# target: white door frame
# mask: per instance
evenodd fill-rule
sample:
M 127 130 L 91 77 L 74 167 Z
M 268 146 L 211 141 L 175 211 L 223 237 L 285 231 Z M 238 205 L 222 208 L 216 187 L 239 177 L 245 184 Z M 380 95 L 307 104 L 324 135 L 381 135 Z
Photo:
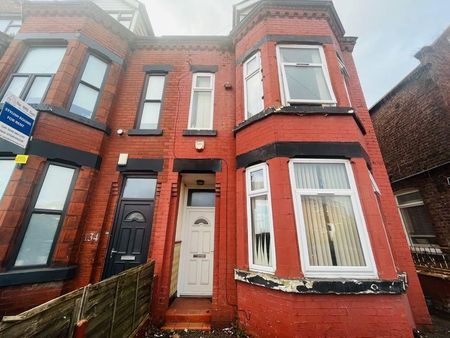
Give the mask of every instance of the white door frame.
M 214 257 L 215 231 L 215 207 L 189 207 L 187 206 L 189 190 L 215 190 L 211 187 L 195 187 L 189 186 L 185 188 L 184 198 L 180 202 L 183 206 L 180 211 L 182 211 L 181 238 L 182 239 L 180 251 L 179 271 L 178 274 L 177 297 L 184 296 L 189 296 L 212 297 L 212 289 L 213 285 L 211 285 L 211 291 L 206 293 L 207 292 L 196 293 L 183 291 L 186 281 L 187 272 L 186 257 L 188 250 L 187 243 L 189 239 L 189 233 L 190 227 L 188 223 L 189 221 L 190 210 L 201 211 L 205 211 L 205 213 L 212 213 L 213 217 L 209 220 L 212 222 L 211 235 L 211 265 L 210 273 L 211 277 L 211 283 L 213 283 Z

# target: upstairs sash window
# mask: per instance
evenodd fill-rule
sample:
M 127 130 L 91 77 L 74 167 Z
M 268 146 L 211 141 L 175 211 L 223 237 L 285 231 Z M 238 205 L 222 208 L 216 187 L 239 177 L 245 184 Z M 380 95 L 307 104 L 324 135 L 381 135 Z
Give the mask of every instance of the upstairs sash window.
M 87 118 L 91 118 L 94 114 L 99 98 L 100 94 L 106 75 L 108 67 L 108 64 L 94 55 L 89 55 L 87 61 L 86 65 L 73 98 L 71 107 L 70 108 L 70 112 L 80 115 Z
M 61 63 L 67 47 L 31 47 L 16 72 L 11 77 L 6 89 L 3 94 L 1 102 L 4 102 L 7 94 L 12 94 L 19 97 L 28 103 L 35 104 L 41 103 L 44 99 L 52 79 L 54 75 L 57 71 Z
M 164 89 L 166 77 L 165 75 L 161 75 L 149 74 L 147 77 L 147 83 L 143 97 L 143 101 L 141 105 L 141 112 L 139 117 L 138 126 L 139 129 L 158 129 Z
M 311 277 L 376 277 L 376 272 L 366 228 L 353 176 L 349 162 L 344 160 L 291 160 L 290 165 L 291 181 L 294 198 L 300 250 L 303 268 L 306 276 Z
M 189 119 L 189 129 L 206 130 L 213 130 L 213 119 L 214 97 L 214 81 L 215 77 L 214 74 L 208 73 L 195 73 L 193 77 L 191 100 Z
M 278 47 L 278 59 L 280 75 L 280 81 L 285 104 L 299 104 L 303 103 L 318 104 L 335 104 L 336 102 L 332 89 L 323 49 L 321 46 L 282 45 Z
M 245 107 L 245 117 L 248 118 L 260 112 L 264 109 L 263 90 L 263 84 L 261 64 L 260 53 L 258 52 L 247 60 L 244 64 L 244 85 Z
M 265 164 L 260 164 L 255 166 L 248 168 L 246 172 L 247 192 L 247 212 L 248 230 L 249 258 L 250 268 L 253 270 L 267 272 L 275 272 L 275 251 L 273 227 L 271 201 L 269 182 L 268 166 Z
M 21 27 L 22 23 L 21 19 L 19 18 L 4 18 L 0 17 L 0 32 L 2 32 L 11 36 L 13 36 L 17 34 Z

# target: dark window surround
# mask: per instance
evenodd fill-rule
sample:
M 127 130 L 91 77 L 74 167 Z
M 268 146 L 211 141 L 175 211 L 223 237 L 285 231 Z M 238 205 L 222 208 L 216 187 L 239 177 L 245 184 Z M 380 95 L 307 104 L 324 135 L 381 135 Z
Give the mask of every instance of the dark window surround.
M 139 159 L 133 158 L 129 158 L 125 166 L 117 166 L 117 171 L 124 172 L 160 172 L 163 170 L 164 160 L 162 159 L 155 159 L 143 158 Z
M 23 270 L 32 270 L 34 269 L 50 267 L 52 262 L 53 256 L 65 218 L 67 209 L 71 201 L 73 192 L 79 173 L 79 167 L 74 166 L 48 160 L 37 184 L 34 188 L 32 198 L 25 216 L 24 220 L 21 225 L 20 229 L 10 256 L 7 265 L 7 269 L 16 271 Z M 52 245 L 49 254 L 47 264 L 43 265 L 24 266 L 16 267 L 14 265 L 29 225 L 32 216 L 35 210 L 35 206 L 37 201 L 50 165 L 53 165 L 70 168 L 75 170 L 69 188 L 65 203 L 62 210 L 57 213 L 61 215 L 54 237 Z
M 218 66 L 216 65 L 190 65 L 190 71 L 193 73 L 217 73 L 218 71 Z
M 139 135 L 148 135 L 158 136 L 162 135 L 163 131 L 160 127 L 162 117 L 162 113 L 164 110 L 164 98 L 166 93 L 168 78 L 168 73 L 164 71 L 153 70 L 153 71 L 146 72 L 144 86 L 141 95 L 138 113 L 136 116 L 135 124 L 135 128 L 128 131 L 128 134 L 134 136 Z M 160 102 L 161 104 L 158 119 L 158 125 L 156 129 L 140 129 L 139 125 L 142 119 L 144 106 L 146 102 Z M 147 100 L 146 95 L 149 83 L 150 77 L 153 76 L 163 76 L 165 77 L 163 90 L 161 100 Z M 145 134 L 134 132 L 136 131 L 156 131 L 156 133 L 149 133 Z
M 163 130 L 161 129 L 129 129 L 127 133 L 129 137 L 130 136 L 162 136 L 163 134 Z
M 174 160 L 173 168 L 173 172 L 188 172 L 195 173 L 222 172 L 222 166 L 221 159 L 181 159 L 179 158 Z
M 84 58 L 83 63 L 80 69 L 71 94 L 67 107 L 67 111 L 72 114 L 80 116 L 89 119 L 94 120 L 96 116 L 97 110 L 100 103 L 103 95 L 107 80 L 109 76 L 111 65 L 111 60 L 97 51 L 89 48 Z M 73 101 L 80 85 L 80 83 L 90 88 L 98 91 L 98 95 L 97 100 L 90 118 L 87 118 L 78 114 L 71 112 L 70 111 Z M 86 68 L 87 63 L 91 55 L 99 59 L 107 64 L 106 70 L 99 89 L 84 81 L 82 81 L 82 77 Z
M 406 293 L 407 287 L 406 274 L 399 274 L 397 279 L 391 280 L 387 280 L 375 279 L 371 280 L 329 279 L 309 279 L 305 278 L 291 279 L 281 278 L 273 275 L 269 275 L 264 273 L 254 272 L 239 269 L 235 269 L 235 280 L 257 286 L 288 293 L 301 294 L 326 294 L 349 295 L 373 295 L 386 294 L 397 295 Z
M 25 58 L 30 50 L 34 48 L 59 47 L 65 47 L 67 52 L 67 42 L 59 40 L 54 40 L 50 41 L 33 41 L 33 43 L 27 45 L 22 54 L 16 61 L 13 68 L 15 70 L 9 76 L 3 87 L 1 88 L 0 93 L 0 101 L 4 97 L 6 93 L 8 88 L 14 77 L 29 77 L 21 93 L 20 98 L 24 100 L 28 93 L 33 83 L 36 76 L 51 77 L 42 99 L 41 102 L 45 101 L 48 92 L 52 84 L 53 80 L 55 74 L 37 74 L 33 73 L 31 74 L 17 73 Z M 66 56 L 65 54 L 62 61 L 63 61 Z
M 19 285 L 41 283 L 60 281 L 70 279 L 72 279 L 75 275 L 78 266 L 74 266 L 60 267 L 54 267 L 36 268 L 24 270 L 13 270 L 5 272 L 0 272 L 0 287 Z
M 182 135 L 185 136 L 200 136 L 213 137 L 217 136 L 217 130 L 200 130 L 188 129 L 184 129 Z
M 236 156 L 237 168 L 243 168 L 275 158 L 279 157 L 298 158 L 342 158 L 346 159 L 357 158 L 364 158 L 370 170 L 371 167 L 371 163 L 368 155 L 362 146 L 359 142 L 275 142 L 258 148 L 243 154 Z

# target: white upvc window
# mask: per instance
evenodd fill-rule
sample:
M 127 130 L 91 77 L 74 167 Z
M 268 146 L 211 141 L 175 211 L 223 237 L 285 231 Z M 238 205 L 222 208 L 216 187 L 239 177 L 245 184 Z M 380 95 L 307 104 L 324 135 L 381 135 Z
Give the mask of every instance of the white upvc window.
M 246 171 L 247 209 L 248 237 L 249 265 L 251 270 L 273 273 L 276 268 L 276 262 L 272 212 L 269 173 L 267 164 L 264 163 L 250 167 Z
M 188 125 L 188 129 L 201 130 L 212 130 L 213 128 L 214 93 L 215 76 L 211 73 L 194 73 L 193 77 L 189 119 Z
M 9 182 L 15 167 L 15 160 L 11 158 L 0 158 L 0 202 L 2 198 Z
M 336 100 L 332 88 L 324 52 L 322 46 L 300 45 L 279 45 L 277 48 L 277 55 L 279 67 L 280 83 L 283 105 L 304 103 L 321 104 L 336 104 Z
M 378 276 L 363 215 L 350 163 L 346 160 L 324 159 L 293 159 L 289 164 L 292 191 L 293 195 L 300 253 L 304 273 L 306 277 L 333 278 L 373 278 Z
M 403 225 L 406 232 L 409 243 L 412 246 L 432 246 L 437 244 L 437 242 L 433 227 L 428 211 L 425 206 L 419 190 L 410 190 L 395 194 Z
M 346 94 L 349 104 L 351 104 L 351 102 L 348 85 L 349 79 L 350 77 L 347 69 L 343 60 L 339 54 L 337 53 L 336 53 L 338 61 L 340 71 L 343 77 L 344 82 L 344 86 Z
M 245 110 L 245 118 L 247 119 L 259 113 L 264 109 L 263 88 L 263 83 L 261 61 L 260 52 L 257 52 L 244 63 L 244 88 Z

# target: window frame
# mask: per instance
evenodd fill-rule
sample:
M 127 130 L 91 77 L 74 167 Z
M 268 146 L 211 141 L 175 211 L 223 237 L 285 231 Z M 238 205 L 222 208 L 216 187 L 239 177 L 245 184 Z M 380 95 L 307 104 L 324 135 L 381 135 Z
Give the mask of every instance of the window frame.
M 349 88 L 349 84 L 350 76 L 348 72 L 347 68 L 342 57 L 336 51 L 336 54 L 340 71 L 343 78 L 344 89 L 345 89 L 347 99 L 350 105 L 351 105 L 351 101 Z
M 213 130 L 214 122 L 214 113 L 215 81 L 215 73 L 207 72 L 198 72 L 194 73 L 193 72 L 192 81 L 191 94 L 189 111 L 188 124 L 187 130 Z M 194 95 L 196 91 L 201 92 L 211 92 L 211 120 L 209 128 L 191 128 L 193 103 Z M 207 76 L 211 78 L 211 87 L 207 89 L 200 87 L 195 86 L 196 81 L 199 76 Z
M 13 34 L 9 33 L 8 32 L 9 29 L 15 27 L 19 27 L 19 31 L 23 23 L 21 17 L 16 17 L 0 16 L 0 20 L 9 20 L 9 22 L 6 27 L 5 30 L 6 31 L 0 31 L 1 32 L 10 36 L 14 36 L 18 33 Z M 20 24 L 13 24 L 14 21 L 20 21 Z
M 23 270 L 47 267 L 51 266 L 53 255 L 57 245 L 58 241 L 66 216 L 67 209 L 71 201 L 75 185 L 77 181 L 80 168 L 76 166 L 53 161 L 47 161 L 36 186 L 34 187 L 31 202 L 27 210 L 14 245 L 12 253 L 7 266 L 11 270 Z M 31 219 L 34 213 L 45 214 L 60 215 L 60 217 L 53 239 L 46 264 L 21 266 L 14 266 L 17 259 L 24 239 L 30 224 Z M 63 208 L 61 210 L 41 209 L 34 208 L 37 202 L 49 169 L 51 165 L 73 169 L 74 171 L 72 179 L 70 183 L 69 188 Z
M 324 49 L 322 45 L 313 45 L 291 44 L 280 44 L 276 46 L 277 61 L 279 76 L 278 78 L 280 86 L 281 100 L 284 105 L 313 104 L 337 105 L 336 97 L 333 88 L 325 54 Z M 324 77 L 331 99 L 329 100 L 301 100 L 291 99 L 285 71 L 285 65 L 299 65 L 292 63 L 282 63 L 281 50 L 285 48 L 294 49 L 315 49 L 319 50 L 319 54 L 322 62 L 321 64 L 312 63 L 308 64 L 302 64 L 302 67 L 321 67 Z
M 272 207 L 271 196 L 271 192 L 269 172 L 269 166 L 265 162 L 246 168 L 245 173 L 246 195 L 246 205 L 247 227 L 247 235 L 249 267 L 251 271 L 274 274 L 276 270 L 276 245 L 274 233 L 274 227 Z M 270 231 L 269 231 L 271 238 L 271 257 L 273 263 L 271 267 L 263 266 L 254 263 L 253 258 L 253 249 L 252 226 L 252 220 L 251 197 L 267 196 Z M 262 169 L 266 187 L 255 191 L 251 191 L 251 174 Z
M 67 111 L 73 114 L 89 120 L 94 120 L 96 116 L 97 110 L 101 100 L 101 96 L 103 95 L 107 80 L 109 76 L 111 65 L 111 60 L 104 56 L 93 50 L 89 49 L 85 56 L 81 67 L 76 80 L 67 107 Z M 97 99 L 92 113 L 90 117 L 87 117 L 71 111 L 72 105 L 80 84 L 82 84 L 87 87 L 94 90 L 98 91 Z M 88 62 L 91 55 L 102 61 L 106 64 L 106 69 L 102 81 L 100 88 L 96 88 L 96 87 L 82 80 Z
M 401 220 L 402 226 L 406 236 L 408 243 L 410 247 L 427 247 L 425 248 L 434 247 L 439 247 L 439 245 L 431 243 L 429 244 L 422 244 L 414 243 L 407 229 L 401 210 L 403 208 L 422 206 L 426 208 L 422 195 L 419 189 L 406 189 L 408 190 L 403 190 L 397 193 L 394 193 L 398 212 Z M 411 202 L 403 204 L 400 204 L 397 197 L 410 194 L 412 193 L 418 193 L 421 197 L 421 201 Z M 426 238 L 432 238 L 437 239 L 437 235 L 419 235 L 419 237 Z M 434 226 L 433 231 L 434 233 Z
M 353 171 L 349 160 L 335 159 L 291 159 L 289 162 L 289 172 L 294 210 L 297 233 L 297 237 L 301 261 L 302 269 L 305 277 L 322 278 L 377 278 L 378 274 L 370 239 Z M 354 213 L 355 221 L 359 236 L 362 252 L 367 266 L 362 267 L 354 266 L 310 266 L 306 229 L 301 201 L 301 195 L 312 196 L 349 196 L 351 200 Z M 344 164 L 346 169 L 347 177 L 349 184 L 349 189 L 298 189 L 296 186 L 295 165 L 303 163 L 324 164 Z
M 49 77 L 50 80 L 45 91 L 39 104 L 45 101 L 46 97 L 51 86 L 55 75 L 59 71 L 60 63 L 56 72 L 52 74 L 48 73 L 18 73 L 19 69 L 30 51 L 35 48 L 65 48 L 65 52 L 61 62 L 62 64 L 67 52 L 67 45 L 59 43 L 51 44 L 52 43 L 41 44 L 34 44 L 27 47 L 24 52 L 17 60 L 14 66 L 14 71 L 8 77 L 0 91 L 0 103 L 5 99 L 5 96 L 11 83 L 15 77 L 26 77 L 27 80 L 19 96 L 19 98 L 25 101 L 34 82 L 37 77 Z
M 135 122 L 135 130 L 159 130 L 161 127 L 161 116 L 164 108 L 163 106 L 164 98 L 166 94 L 167 84 L 168 73 L 164 72 L 147 72 L 145 76 L 145 80 L 143 89 L 141 95 L 139 106 L 139 110 Z M 153 129 L 141 128 L 140 127 L 143 115 L 145 103 L 147 102 L 154 103 L 160 103 L 160 107 L 157 127 Z M 164 84 L 161 99 L 159 100 L 152 100 L 146 99 L 147 91 L 151 76 L 160 76 L 164 77 Z
M 261 54 L 259 50 L 251 56 L 243 63 L 243 70 L 244 92 L 244 107 L 245 113 L 244 115 L 246 120 L 253 116 L 257 115 L 259 113 L 264 110 L 264 94 L 263 73 L 261 59 Z M 248 88 L 247 81 L 253 77 L 259 75 L 261 82 L 261 90 L 262 94 L 260 103 L 262 108 L 259 112 L 254 114 L 250 116 L 248 109 Z M 259 68 L 250 74 L 247 73 L 247 66 L 253 59 L 257 59 L 259 62 Z
M 136 16 L 134 11 L 113 10 L 111 11 L 107 11 L 108 16 L 109 15 L 115 20 L 121 24 L 126 28 L 130 30 L 131 30 L 135 17 Z M 124 25 L 123 22 L 129 22 L 129 25 L 127 26 Z M 127 15 L 131 15 L 131 18 L 125 17 L 121 17 Z M 113 15 L 117 15 L 117 18 L 113 16 Z
M 4 194 L 5 193 L 7 189 L 12 176 L 14 173 L 15 168 L 16 170 L 16 166 L 15 166 L 12 171 L 7 180 L 7 185 L 6 183 L 5 191 L 1 192 L 0 190 L 0 202 L 2 201 Z M 14 157 L 6 156 L 2 156 L 1 158 L 0 156 L 0 161 L 11 161 L 15 162 L 15 158 Z

